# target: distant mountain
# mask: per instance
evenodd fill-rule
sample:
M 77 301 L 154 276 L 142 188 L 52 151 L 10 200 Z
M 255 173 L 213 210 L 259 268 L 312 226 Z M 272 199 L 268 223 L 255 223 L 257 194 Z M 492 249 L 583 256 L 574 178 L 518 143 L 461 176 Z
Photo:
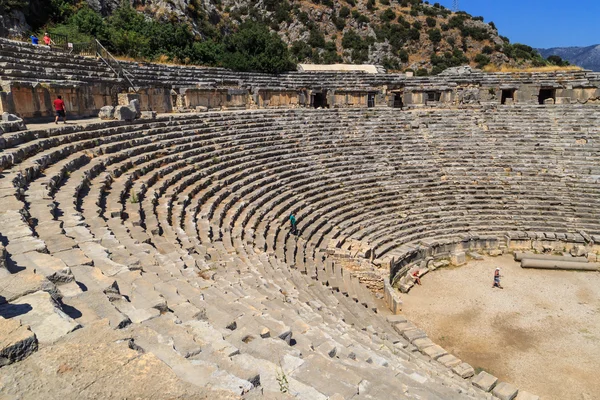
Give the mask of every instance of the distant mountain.
M 600 72 L 600 44 L 587 47 L 561 47 L 545 49 L 537 49 L 540 54 L 545 58 L 546 58 L 552 55 L 557 55 L 573 64 L 598 72 Z

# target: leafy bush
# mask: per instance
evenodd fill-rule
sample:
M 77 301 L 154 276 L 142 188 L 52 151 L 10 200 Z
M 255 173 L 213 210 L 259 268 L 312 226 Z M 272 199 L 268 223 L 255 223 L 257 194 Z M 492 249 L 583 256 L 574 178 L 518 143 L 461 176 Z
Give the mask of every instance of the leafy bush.
M 440 30 L 436 29 L 431 29 L 433 30 L 428 31 L 428 36 L 432 43 L 437 44 L 441 42 L 442 36 Z
M 474 59 L 474 60 L 477 64 L 478 69 L 479 68 L 482 68 L 490 63 L 491 61 L 489 57 L 483 54 L 478 54 Z
M 566 60 L 563 60 L 560 56 L 554 55 L 552 55 L 547 58 L 547 60 L 548 62 L 556 66 L 569 66 L 570 64 L 570 62 Z
M 264 25 L 251 21 L 242 24 L 239 30 L 233 34 L 225 37 L 223 44 L 225 51 L 220 58 L 220 65 L 224 67 L 240 71 L 258 71 L 276 73 L 289 70 L 294 69 L 294 64 L 290 61 L 288 49 L 286 45 L 277 34 L 270 32 Z
M 381 20 L 385 22 L 389 22 L 395 19 L 396 19 L 396 15 L 392 9 L 388 8 L 383 12 L 382 12 L 380 16 Z

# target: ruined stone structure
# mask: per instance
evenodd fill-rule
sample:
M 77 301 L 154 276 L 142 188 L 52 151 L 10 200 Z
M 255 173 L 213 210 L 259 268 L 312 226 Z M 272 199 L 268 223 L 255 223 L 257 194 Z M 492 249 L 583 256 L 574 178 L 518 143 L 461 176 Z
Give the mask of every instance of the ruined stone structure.
M 75 398 L 255 398 L 278 395 L 310 399 L 373 398 L 468 398 L 533 399 L 537 398 L 470 366 L 427 338 L 426 333 L 399 315 L 401 299 L 396 287 L 412 267 L 437 268 L 446 258 L 459 265 L 467 252 L 498 252 L 529 248 L 574 249 L 594 258 L 600 249 L 600 108 L 592 102 L 598 95 L 598 75 L 587 73 L 448 76 L 416 79 L 400 75 L 291 73 L 276 77 L 219 70 L 133 64 L 141 109 L 223 108 L 212 112 L 160 115 L 156 119 L 60 126 L 53 129 L 6 132 L 0 138 L 0 393 L 11 398 L 41 398 Z M 124 85 L 91 59 L 61 56 L 80 67 L 55 63 L 55 72 L 40 64 L 39 76 L 31 76 L 37 49 L 2 41 L 2 108 L 29 118 L 49 115 L 46 98 L 65 93 L 70 109 L 89 116 L 105 105 L 129 104 L 133 97 L 115 90 Z M 393 107 L 396 93 L 417 110 L 401 112 Z M 290 234 L 287 218 L 292 211 L 298 219 L 299 236 Z M 10 69 L 11 60 L 21 57 L 26 67 Z M 39 102 L 32 108 L 23 108 L 27 95 Z M 554 105 L 539 92 L 551 87 Z M 309 109 L 317 100 L 329 109 Z M 369 94 L 374 94 L 375 107 L 369 108 Z M 361 268 L 347 268 L 349 260 Z
M 205 68 L 133 63 L 122 63 L 133 76 L 143 109 L 164 112 L 204 109 L 237 109 L 307 107 L 337 108 L 356 107 L 425 107 L 494 104 L 581 104 L 600 102 L 600 74 L 585 71 L 546 73 L 506 73 L 486 74 L 468 69 L 462 70 L 458 73 L 433 77 L 409 77 L 403 74 L 393 74 L 358 72 L 296 72 L 274 75 L 255 73 L 239 73 L 217 68 Z M 128 84 L 117 76 L 111 68 L 98 59 L 56 53 L 46 48 L 0 39 L 0 85 L 0 112 L 9 112 L 27 119 L 52 116 L 52 100 L 58 93 L 64 97 L 69 114 L 76 116 L 95 116 L 103 105 L 117 105 L 117 94 L 128 90 Z

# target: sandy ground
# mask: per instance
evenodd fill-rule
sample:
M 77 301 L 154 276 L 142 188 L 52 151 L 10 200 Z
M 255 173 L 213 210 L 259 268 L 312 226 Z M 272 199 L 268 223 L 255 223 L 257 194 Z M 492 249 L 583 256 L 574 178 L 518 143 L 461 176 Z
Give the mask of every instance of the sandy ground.
M 543 399 L 600 399 L 600 282 L 600 273 L 520 269 L 520 264 L 513 261 L 511 254 L 500 257 L 471 262 L 462 267 L 440 269 L 422 277 L 422 286 L 415 286 L 408 295 L 403 296 L 403 312 L 407 318 L 426 331 L 432 340 L 453 354 L 474 366 L 488 371 L 500 379 L 514 384 L 521 389 L 537 394 Z M 492 288 L 494 268 L 501 267 L 503 290 Z

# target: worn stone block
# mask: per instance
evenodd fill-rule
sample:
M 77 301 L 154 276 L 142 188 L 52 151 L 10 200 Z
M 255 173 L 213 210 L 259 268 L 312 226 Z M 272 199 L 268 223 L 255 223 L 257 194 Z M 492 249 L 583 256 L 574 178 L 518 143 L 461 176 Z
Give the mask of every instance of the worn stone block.
M 441 357 L 448 354 L 447 351 L 440 346 L 435 344 L 432 346 L 427 347 L 421 351 L 424 354 L 430 357 L 435 360 L 436 360 Z
M 453 355 L 449 354 L 447 354 L 437 359 L 437 361 L 444 365 L 445 366 L 451 368 L 455 367 L 461 364 L 463 362 L 462 361 Z
M 525 391 L 519 391 L 517 395 L 516 400 L 540 400 L 540 397 L 538 396 Z
M 105 106 L 100 109 L 98 116 L 101 120 L 111 120 L 115 118 L 115 107 L 111 106 Z
M 456 266 L 460 266 L 466 264 L 466 256 L 465 252 L 457 252 L 459 253 L 454 253 L 451 257 L 451 263 Z
M 491 391 L 495 386 L 498 381 L 498 378 L 482 370 L 477 376 L 473 378 L 472 383 L 475 386 L 487 392 Z
M 424 338 L 427 336 L 425 331 L 418 329 L 412 329 L 403 332 L 403 336 L 410 342 L 412 343 L 415 339 Z
M 465 379 L 472 377 L 474 375 L 474 371 L 473 367 L 469 364 L 464 362 L 452 368 L 453 372 Z
M 21 324 L 20 320 L 16 319 L 5 319 L 0 316 L 0 367 L 22 360 L 38 349 L 38 342 L 34 333 L 30 330 L 29 326 L 25 326 Z
M 497 397 L 501 400 L 513 400 L 517 396 L 518 392 L 517 387 L 511 384 L 504 382 L 500 382 L 492 389 L 492 394 Z

